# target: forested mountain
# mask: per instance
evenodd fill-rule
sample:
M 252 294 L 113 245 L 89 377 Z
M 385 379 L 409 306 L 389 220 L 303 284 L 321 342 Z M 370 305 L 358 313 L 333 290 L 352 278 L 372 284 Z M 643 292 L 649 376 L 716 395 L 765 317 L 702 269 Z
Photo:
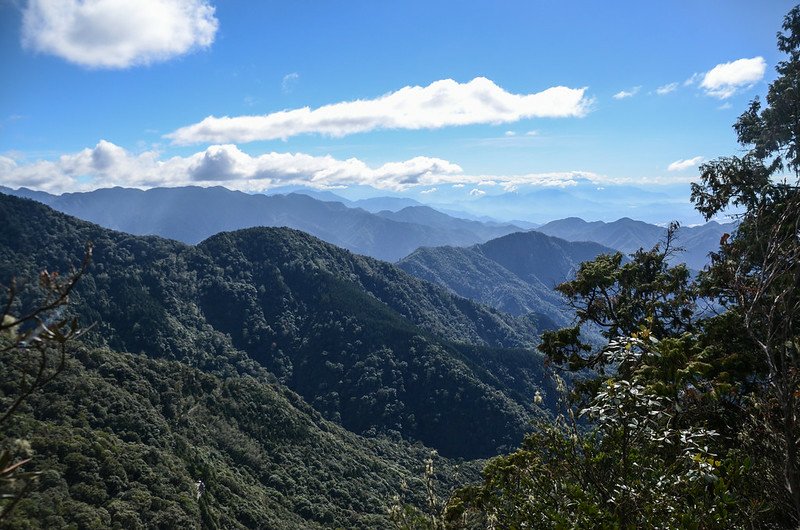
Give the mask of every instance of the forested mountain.
M 2 527 L 39 529 L 74 528 L 103 530 L 109 528 L 205 528 L 228 529 L 261 528 L 387 528 L 388 508 L 394 495 L 403 495 L 402 482 L 410 485 L 405 501 L 424 506 L 422 476 L 429 449 L 397 439 L 360 437 L 327 420 L 257 365 L 244 375 L 222 356 L 215 371 L 201 370 L 184 363 L 98 348 L 73 348 L 65 371 L 41 391 L 34 394 L 3 431 L 11 439 L 25 439 L 12 449 L 18 458 L 33 457 L 26 469 L 42 472 L 33 491 L 17 505 Z M 457 480 L 469 480 L 476 476 L 473 465 L 464 465 L 457 471 L 451 460 L 435 458 L 438 481 L 445 493 Z M 3 374 L 13 374 L 13 367 L 27 351 L 5 352 L 0 363 Z M 4 376 L 0 382 L 0 397 L 15 396 L 17 381 Z M 202 480 L 204 491 L 198 499 L 197 482 Z
M 195 247 L 153 236 L 131 236 L 69 217 L 32 201 L 0 194 L 0 275 L 3 283 L 18 277 L 19 298 L 11 312 L 33 304 L 38 270 L 66 271 L 81 259 L 86 242 L 93 242 L 93 262 L 73 293 L 71 310 L 94 328 L 72 354 L 65 373 L 23 407 L 10 430 L 29 441 L 39 469 L 47 469 L 38 493 L 22 502 L 15 513 L 19 521 L 30 518 L 43 528 L 73 524 L 90 529 L 117 526 L 205 527 L 385 527 L 388 504 L 404 482 L 419 484 L 428 450 L 416 440 L 451 457 L 486 457 L 517 444 L 530 424 L 531 398 L 538 390 L 552 403 L 550 384 L 544 384 L 541 357 L 527 349 L 509 349 L 533 344 L 537 331 L 529 322 L 516 320 L 411 277 L 391 264 L 355 255 L 292 229 L 258 228 L 219 234 Z M 457 477 L 449 460 L 438 458 L 436 466 L 448 473 L 440 487 L 449 487 Z M 202 479 L 207 486 L 205 497 L 196 502 L 193 481 Z M 0 394 L 12 397 L 17 380 L 4 378 Z M 419 485 L 405 501 L 422 505 L 423 486 Z M 21 359 L 5 356 L 6 374 Z M 474 478 L 474 467 L 467 468 L 458 480 Z
M 489 305 L 515 315 L 534 313 L 540 322 L 564 325 L 572 317 L 566 311 L 562 298 L 552 289 L 555 285 L 567 279 L 577 268 L 582 261 L 589 260 L 600 254 L 615 251 L 595 243 L 581 243 L 569 242 L 536 232 L 518 232 L 467 248 L 443 247 L 419 249 L 399 262 L 397 266 L 418 277 L 442 285 L 460 295 Z
M 629 254 L 641 248 L 649 249 L 664 239 L 667 228 L 627 218 L 622 218 L 616 221 L 607 223 L 602 221 L 587 222 L 579 218 L 571 217 L 550 222 L 535 229 L 543 233 L 570 241 L 593 241 Z M 675 256 L 673 262 L 686 263 L 691 269 L 700 270 L 709 262 L 708 254 L 719 247 L 720 238 L 726 233 L 732 233 L 735 229 L 735 223 L 719 223 L 712 221 L 699 226 L 688 226 L 680 227 L 676 235 L 676 244 L 684 250 Z
M 243 374 L 256 360 L 325 415 L 357 433 L 385 432 L 424 442 L 448 456 L 485 457 L 519 439 L 526 428 L 531 395 L 541 386 L 541 359 L 537 354 L 516 348 L 533 344 L 538 330 L 528 321 L 516 320 L 416 279 L 390 264 L 352 254 L 296 230 L 260 228 L 220 234 L 195 247 L 155 237 L 137 237 L 115 232 L 71 218 L 29 201 L 2 195 L 0 213 L 4 227 L 0 240 L 0 276 L 35 277 L 40 268 L 63 270 L 80 256 L 85 242 L 94 241 L 93 267 L 77 288 L 77 310 L 87 322 L 97 322 L 95 337 L 114 349 L 187 362 L 207 370 L 220 371 L 234 363 Z
M 518 230 L 516 226 L 492 227 L 439 214 L 416 219 L 374 214 L 357 207 L 348 207 L 341 203 L 316 199 L 304 194 L 271 195 L 249 194 L 221 188 L 182 187 L 178 188 L 155 188 L 144 191 L 126 188 L 111 188 L 79 193 L 66 193 L 59 196 L 23 189 L 0 188 L 3 192 L 35 199 L 63 212 L 105 227 L 138 235 L 158 235 L 191 244 L 195 244 L 219 232 L 258 226 L 284 226 L 301 230 L 354 252 L 390 261 L 402 258 L 420 246 L 455 245 L 468 245 L 485 241 L 493 237 Z

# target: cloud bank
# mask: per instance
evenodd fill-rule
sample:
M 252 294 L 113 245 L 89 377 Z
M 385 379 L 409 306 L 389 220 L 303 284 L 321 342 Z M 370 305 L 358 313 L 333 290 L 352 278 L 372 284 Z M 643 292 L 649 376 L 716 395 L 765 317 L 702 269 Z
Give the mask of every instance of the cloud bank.
M 722 99 L 727 99 L 741 90 L 751 87 L 764 77 L 767 64 L 761 56 L 748 59 L 741 59 L 726 63 L 719 64 L 703 75 L 700 87 L 705 90 L 708 95 Z
M 331 189 L 354 185 L 363 185 L 386 190 L 401 191 L 419 187 L 430 190 L 447 184 L 455 188 L 487 186 L 500 186 L 507 191 L 520 186 L 564 187 L 577 185 L 581 180 L 603 185 L 626 184 L 674 184 L 680 181 L 673 176 L 645 178 L 610 177 L 588 171 L 571 171 L 509 175 L 470 175 L 458 165 L 444 159 L 422 156 L 372 167 L 357 158 L 339 159 L 329 156 L 314 156 L 302 153 L 271 153 L 251 155 L 242 151 L 235 145 L 214 145 L 193 154 L 162 159 L 161 154 L 153 150 L 137 154 L 102 139 L 95 147 L 64 155 L 54 160 L 24 162 L 0 155 L 0 183 L 13 188 L 26 187 L 58 194 L 71 191 L 83 191 L 116 186 L 142 188 L 183 186 L 188 185 L 211 186 L 217 185 L 248 192 L 257 192 L 288 185 L 299 185 L 320 189 Z
M 460 125 L 509 123 L 529 118 L 549 118 L 580 117 L 587 114 L 592 101 L 585 96 L 586 88 L 551 87 L 541 92 L 521 95 L 508 92 L 487 78 L 479 77 L 464 84 L 450 79 L 436 81 L 427 86 L 408 86 L 374 99 L 350 101 L 327 105 L 314 109 L 307 107 L 261 115 L 230 117 L 210 116 L 198 123 L 183 127 L 167 135 L 175 144 L 182 145 L 201 143 L 242 143 L 263 140 L 285 139 L 302 134 L 314 133 L 337 137 L 383 129 L 434 129 Z
M 30 0 L 23 12 L 22 38 L 23 46 L 36 51 L 54 55 L 85 67 L 117 69 L 163 61 L 185 54 L 195 49 L 209 47 L 213 42 L 218 26 L 213 7 L 205 0 Z

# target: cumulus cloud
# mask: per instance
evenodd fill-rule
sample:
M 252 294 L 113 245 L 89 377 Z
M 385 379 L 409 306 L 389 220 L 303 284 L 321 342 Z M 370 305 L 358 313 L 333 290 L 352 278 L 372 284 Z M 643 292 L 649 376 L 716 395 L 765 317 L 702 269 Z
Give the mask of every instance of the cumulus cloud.
M 256 192 L 289 185 L 299 185 L 320 189 L 329 189 L 360 185 L 395 191 L 421 188 L 429 194 L 443 185 L 457 188 L 470 187 L 472 196 L 483 194 L 481 187 L 498 186 L 507 191 L 523 186 L 568 187 L 586 181 L 601 185 L 628 184 L 675 184 L 675 176 L 643 178 L 611 177 L 587 171 L 570 171 L 543 173 L 477 175 L 464 172 L 458 164 L 442 159 L 422 156 L 372 167 L 357 158 L 339 159 L 329 156 L 317 156 L 301 153 L 271 153 L 251 155 L 230 144 L 214 145 L 188 156 L 163 157 L 157 150 L 134 153 L 102 139 L 95 147 L 64 155 L 52 160 L 27 162 L 0 155 L 0 182 L 9 187 L 26 187 L 56 193 L 83 191 L 112 186 L 146 188 L 194 185 L 207 186 L 220 185 L 241 191 Z
M 692 158 L 683 160 L 678 160 L 668 165 L 667 170 L 672 172 L 676 171 L 680 171 L 696 166 L 703 161 L 703 156 L 697 156 Z
M 424 190 L 423 189 L 420 193 L 425 195 L 434 193 L 438 191 L 438 188 L 435 187 Z
M 480 197 L 486 194 L 486 192 L 482 190 L 475 188 L 474 188 L 470 190 L 469 195 L 472 196 L 476 197 Z
M 678 88 L 678 82 L 673 82 L 659 87 L 655 90 L 657 95 L 665 95 L 670 93 L 674 91 Z
M 450 79 L 436 81 L 427 86 L 408 86 L 374 99 L 358 100 L 332 104 L 313 109 L 307 107 L 261 115 L 208 117 L 197 123 L 183 127 L 167 135 L 175 144 L 184 145 L 199 143 L 236 143 L 280 139 L 308 133 L 315 133 L 336 137 L 382 129 L 435 129 L 450 126 L 509 123 L 529 118 L 548 118 L 581 117 L 588 113 L 592 102 L 585 94 L 587 88 L 552 87 L 538 93 L 526 94 L 513 94 L 501 88 L 489 79 L 480 77 L 463 84 Z
M 420 185 L 429 186 L 438 182 L 458 181 L 463 172 L 459 166 L 442 159 L 421 156 L 400 162 L 391 162 L 374 168 L 355 158 L 342 160 L 327 156 L 316 156 L 300 153 L 269 153 L 253 157 L 233 145 L 215 145 L 189 156 L 162 159 L 156 150 L 135 154 L 102 139 L 95 147 L 64 155 L 54 160 L 20 164 L 7 157 L 0 157 L 0 182 L 12 187 L 24 186 L 57 193 L 115 186 L 146 188 L 159 186 L 206 185 L 221 185 L 245 191 L 257 191 L 290 184 L 300 184 L 322 189 L 350 185 L 368 185 L 380 188 L 398 190 Z
M 636 86 L 629 90 L 622 90 L 612 96 L 615 99 L 619 100 L 632 97 L 636 95 L 641 89 L 641 86 Z
M 163 61 L 212 44 L 218 27 L 218 22 L 214 15 L 214 8 L 205 0 L 29 0 L 23 12 L 22 38 L 23 46 L 36 51 L 54 55 L 83 66 L 93 68 L 121 68 Z
M 708 95 L 722 99 L 727 99 L 739 91 L 750 87 L 763 78 L 766 70 L 766 63 L 763 57 L 758 56 L 750 59 L 741 59 L 726 63 L 719 64 L 704 74 L 700 86 Z

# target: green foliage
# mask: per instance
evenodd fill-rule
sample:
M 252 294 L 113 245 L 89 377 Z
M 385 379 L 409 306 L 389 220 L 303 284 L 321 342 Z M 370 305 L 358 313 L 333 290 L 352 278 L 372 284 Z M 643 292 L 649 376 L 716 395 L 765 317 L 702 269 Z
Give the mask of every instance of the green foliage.
M 27 308 L 17 315 L 10 311 L 18 299 L 16 281 L 12 278 L 7 286 L 1 286 L 5 295 L 0 312 L 0 358 L 14 358 L 16 362 L 7 363 L 2 373 L 2 381 L 11 383 L 11 389 L 0 403 L 0 432 L 4 432 L 15 415 L 30 397 L 57 377 L 65 367 L 68 343 L 82 336 L 87 330 L 80 328 L 76 318 L 64 317 L 64 311 L 69 301 L 69 296 L 89 265 L 92 246 L 88 246 L 82 265 L 79 269 L 63 277 L 56 272 L 42 271 L 39 275 L 39 298 L 32 308 Z M 0 449 L 0 522 L 5 521 L 18 503 L 22 501 L 33 487 L 40 473 L 26 470 L 31 461 L 28 440 L 18 439 L 9 444 L 9 440 L 4 440 Z
M 760 521 L 758 511 L 749 501 L 758 499 L 758 492 L 751 490 L 749 479 L 753 474 L 752 462 L 733 453 L 719 456 L 718 432 L 697 424 L 687 424 L 685 418 L 693 413 L 697 403 L 685 396 L 670 398 L 653 393 L 638 376 L 629 380 L 616 377 L 604 378 L 585 409 L 565 404 L 566 412 L 555 419 L 543 418 L 537 422 L 535 431 L 527 436 L 520 449 L 509 455 L 494 459 L 485 467 L 483 483 L 460 489 L 450 500 L 446 514 L 448 524 L 455 528 L 720 528 L 745 527 Z M 661 357 L 664 343 L 633 339 L 623 342 L 612 342 L 605 351 L 621 364 L 640 365 L 642 357 Z
M 739 226 L 734 236 L 724 235 L 710 265 L 694 284 L 684 267 L 669 267 L 672 229 L 663 247 L 636 252 L 625 265 L 620 254 L 603 256 L 582 265 L 575 279 L 557 288 L 569 298 L 579 317 L 578 326 L 545 333 L 540 347 L 556 368 L 565 369 L 576 382 L 555 422 L 542 419 L 517 452 L 492 460 L 484 470 L 484 482 L 461 489 L 451 498 L 446 514 L 450 526 L 470 528 L 796 528 L 800 517 L 800 480 L 798 408 L 800 393 L 800 130 L 797 126 L 800 101 L 800 5 L 787 14 L 778 47 L 789 56 L 778 65 L 779 77 L 770 86 L 765 109 L 755 100 L 735 125 L 740 143 L 749 151 L 742 157 L 722 158 L 704 165 L 700 183 L 693 185 L 693 201 L 708 219 L 731 206 L 739 208 Z M 597 349 L 581 340 L 584 324 L 600 326 L 608 342 Z M 722 312 L 696 310 L 696 300 Z
M 672 225 L 664 242 L 647 251 L 639 250 L 625 263 L 621 253 L 599 256 L 595 259 L 581 264 L 574 279 L 558 285 L 556 289 L 564 295 L 577 316 L 577 327 L 544 332 L 539 348 L 552 361 L 573 370 L 588 368 L 604 371 L 610 360 L 601 350 L 594 349 L 582 338 L 587 328 L 601 329 L 601 334 L 609 340 L 619 336 L 634 336 L 641 332 L 663 337 L 676 336 L 692 329 L 695 295 L 690 284 L 690 273 L 684 265 L 669 266 L 669 259 L 675 251 L 672 239 L 677 225 Z
M 800 130 L 797 125 L 800 115 L 800 7 L 796 6 L 785 18 L 783 32 L 778 34 L 778 48 L 788 56 L 777 65 L 778 78 L 769 86 L 766 107 L 756 99 L 735 124 L 739 142 L 746 151 L 745 156 L 719 159 L 702 167 L 701 183 L 693 185 L 693 197 L 703 215 L 713 216 L 731 206 L 740 206 L 739 227 L 733 239 L 722 243 L 709 268 L 700 278 L 700 288 L 703 295 L 717 299 L 741 324 L 731 335 L 750 342 L 759 369 L 757 390 L 748 422 L 757 434 L 751 449 L 764 455 L 764 486 L 772 492 L 796 525 L 800 519 L 800 423 L 796 417 L 800 399 L 800 247 Z
M 26 437 L 33 470 L 41 472 L 37 489 L 17 505 L 7 526 L 14 528 L 63 528 L 72 525 L 82 528 L 305 528 L 326 527 L 371 528 L 387 526 L 390 500 L 404 481 L 415 490 L 425 487 L 420 479 L 429 453 L 424 447 L 381 438 L 363 439 L 321 418 L 295 394 L 268 380 L 267 374 L 221 378 L 180 363 L 107 350 L 78 347 L 61 375 L 27 401 L 4 434 L 9 441 Z M 451 488 L 452 463 L 437 457 L 442 488 Z M 1 370 L 18 361 L 21 351 L 2 360 Z M 0 397 L 14 391 L 14 381 L 3 381 Z M 422 506 L 427 502 L 422 494 L 409 496 L 411 504 Z M 197 500 L 195 482 L 202 479 L 206 487 Z M 471 472 L 468 466 L 461 471 L 467 479 Z

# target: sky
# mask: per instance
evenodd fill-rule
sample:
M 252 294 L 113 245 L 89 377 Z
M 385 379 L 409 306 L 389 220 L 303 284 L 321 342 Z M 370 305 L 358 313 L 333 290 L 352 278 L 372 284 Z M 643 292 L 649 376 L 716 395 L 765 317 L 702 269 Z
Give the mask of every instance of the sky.
M 636 190 L 644 190 L 688 211 L 688 183 L 696 179 L 701 162 L 741 152 L 731 126 L 753 97 L 764 96 L 780 57 L 775 36 L 793 3 L 776 0 L 752 1 L 453 1 L 359 2 L 200 0 L 0 0 L 0 184 L 59 193 L 115 186 L 136 187 L 218 185 L 249 192 L 272 192 L 303 187 L 332 191 L 351 199 L 381 195 L 400 195 L 500 218 L 524 215 L 525 199 L 552 189 L 616 197 L 640 214 L 652 198 L 636 200 Z M 504 216 L 505 203 L 520 208 Z M 599 210 L 611 204 L 596 200 Z

